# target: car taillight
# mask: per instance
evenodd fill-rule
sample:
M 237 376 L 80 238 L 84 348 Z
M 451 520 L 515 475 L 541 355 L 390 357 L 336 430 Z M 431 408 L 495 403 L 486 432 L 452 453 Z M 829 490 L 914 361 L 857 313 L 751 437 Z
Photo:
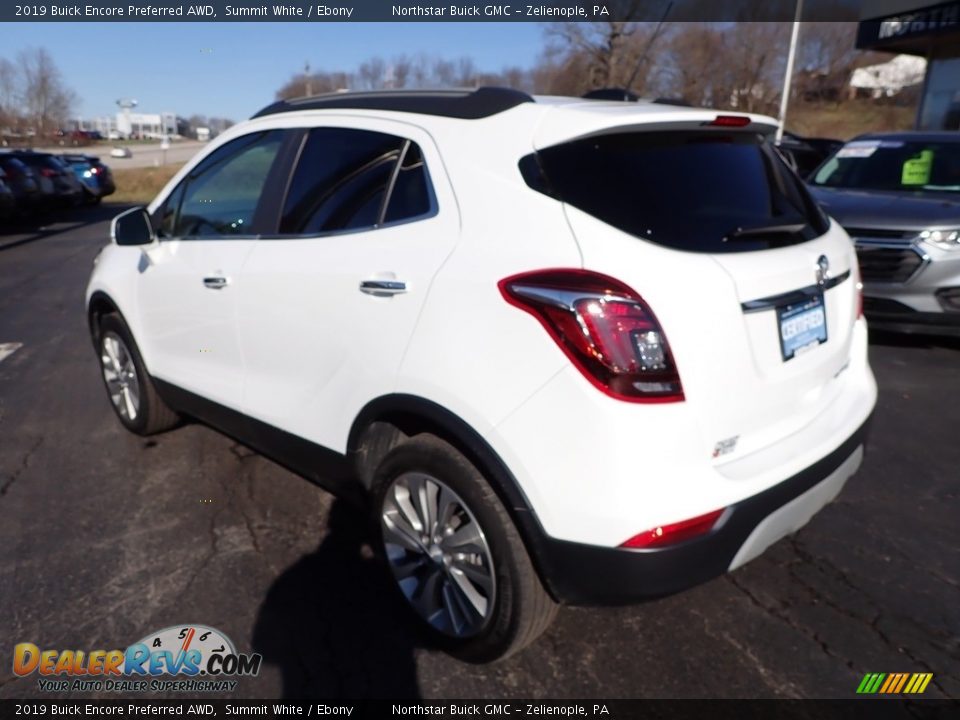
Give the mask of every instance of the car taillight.
M 100 173 L 100 169 L 94 166 L 95 167 L 91 167 L 89 171 L 92 175 L 96 175 Z
M 684 399 L 680 378 L 665 335 L 654 314 L 636 292 L 618 280 L 595 272 L 573 269 L 558 269 L 529 272 L 506 278 L 498 284 L 504 299 L 537 318 L 554 340 L 589 381 L 608 395 L 623 400 L 637 402 L 676 402 Z
M 703 515 L 671 524 L 656 527 L 638 534 L 623 543 L 620 547 L 634 549 L 646 549 L 657 548 L 680 543 L 711 532 L 726 509 L 720 509 Z
M 48 167 L 44 167 L 39 170 L 42 176 L 50 178 L 58 176 L 60 173 L 53 169 Z
M 718 115 L 715 119 L 706 124 L 713 126 L 730 127 L 744 127 L 750 124 L 751 120 L 749 117 L 728 115 Z

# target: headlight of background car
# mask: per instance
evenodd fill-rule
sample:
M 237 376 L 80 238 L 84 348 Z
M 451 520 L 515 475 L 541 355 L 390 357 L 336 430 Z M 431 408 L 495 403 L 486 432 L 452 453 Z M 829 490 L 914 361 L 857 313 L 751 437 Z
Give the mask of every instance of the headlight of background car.
M 920 238 L 933 244 L 943 249 L 952 250 L 960 248 L 960 230 L 927 230 L 920 233 Z

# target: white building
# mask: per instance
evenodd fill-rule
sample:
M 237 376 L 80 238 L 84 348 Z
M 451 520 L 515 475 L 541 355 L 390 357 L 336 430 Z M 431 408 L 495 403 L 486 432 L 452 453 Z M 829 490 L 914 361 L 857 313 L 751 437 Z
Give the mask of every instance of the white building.
M 923 83 L 927 65 L 926 58 L 903 54 L 897 56 L 888 62 L 855 69 L 852 74 L 850 82 L 851 88 L 869 91 L 874 98 L 893 96 L 906 87 L 917 85 Z
M 169 112 L 155 113 L 144 113 L 126 112 L 121 110 L 114 116 L 106 116 L 89 119 L 78 119 L 74 121 L 79 130 L 97 130 L 105 137 L 118 134 L 123 138 L 137 137 L 148 138 L 158 138 L 177 135 L 177 118 L 176 113 Z
M 137 113 L 120 111 L 116 117 L 118 132 L 125 137 L 158 138 L 177 134 L 176 113 L 166 112 L 153 114 L 149 113 Z

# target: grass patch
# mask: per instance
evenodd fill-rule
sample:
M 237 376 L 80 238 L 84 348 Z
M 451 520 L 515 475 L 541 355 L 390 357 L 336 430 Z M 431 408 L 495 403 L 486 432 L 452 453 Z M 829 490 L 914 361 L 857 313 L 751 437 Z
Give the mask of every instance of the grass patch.
M 111 168 L 116 186 L 115 193 L 105 198 L 106 202 L 121 204 L 148 204 L 166 184 L 182 167 L 181 163 L 154 167 L 122 169 Z
M 791 104 L 788 109 L 786 128 L 801 135 L 820 137 L 830 137 L 846 140 L 862 133 L 871 132 L 912 130 L 916 114 L 916 106 L 897 106 L 890 104 L 881 104 L 868 99 L 853 99 L 838 104 L 830 103 L 808 103 L 796 102 Z

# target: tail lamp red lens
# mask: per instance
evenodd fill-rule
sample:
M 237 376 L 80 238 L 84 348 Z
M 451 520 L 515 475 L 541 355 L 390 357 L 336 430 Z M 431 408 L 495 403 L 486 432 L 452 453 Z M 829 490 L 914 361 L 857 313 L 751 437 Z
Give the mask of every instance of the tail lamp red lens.
M 43 176 L 48 178 L 56 176 L 60 174 L 52 168 L 44 167 L 40 171 Z
M 731 127 L 744 127 L 750 124 L 751 120 L 750 118 L 745 116 L 723 115 L 718 115 L 714 120 L 708 123 L 710 126 Z
M 656 527 L 638 534 L 623 543 L 620 547 L 634 549 L 648 549 L 659 548 L 680 543 L 706 534 L 712 531 L 726 509 L 721 509 L 696 517 L 671 524 Z
M 618 399 L 636 402 L 676 402 L 684 399 L 681 382 L 665 333 L 651 310 L 636 292 L 616 279 L 594 272 L 572 269 L 560 269 L 530 272 L 506 278 L 498 284 L 506 301 L 536 317 L 553 339 L 588 380 L 607 394 Z

